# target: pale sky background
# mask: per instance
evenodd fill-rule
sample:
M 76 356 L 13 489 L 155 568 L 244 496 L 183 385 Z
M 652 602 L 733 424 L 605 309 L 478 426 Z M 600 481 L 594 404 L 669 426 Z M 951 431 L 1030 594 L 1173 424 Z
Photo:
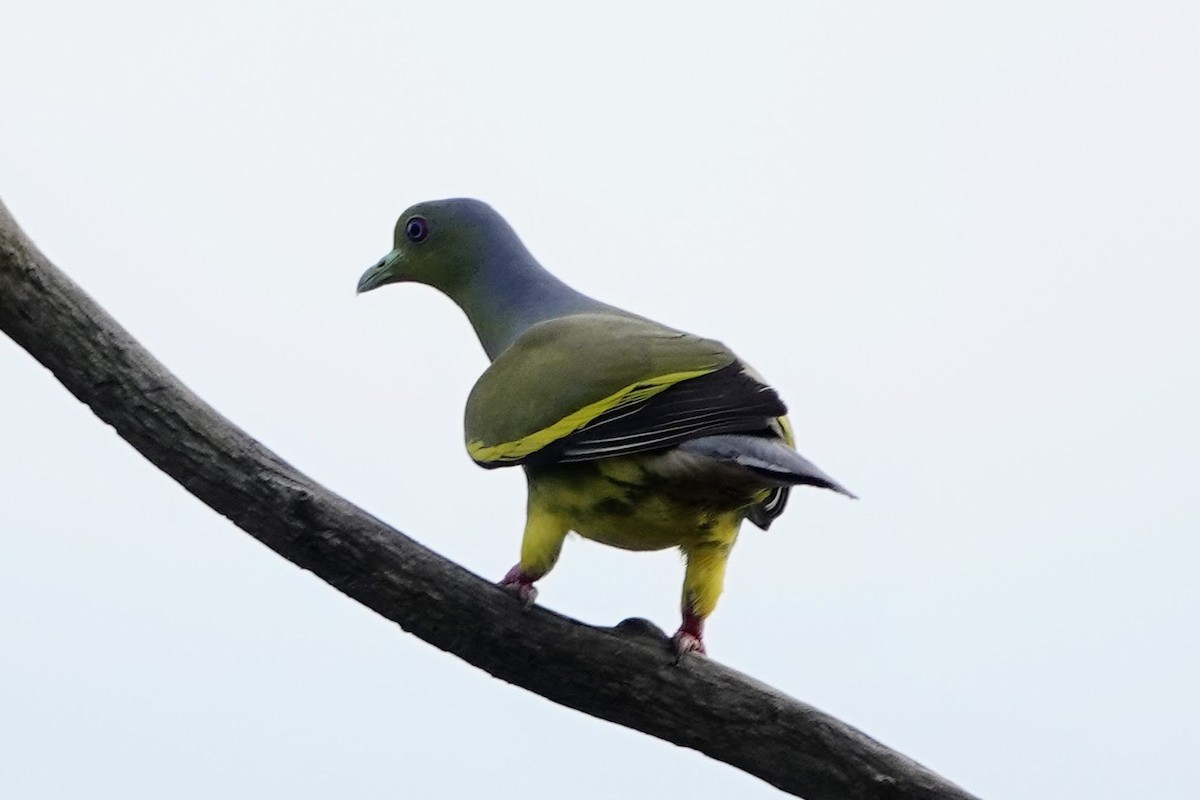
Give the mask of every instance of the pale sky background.
M 864 499 L 801 490 L 769 535 L 747 526 L 708 637 L 714 657 L 840 717 L 986 798 L 1194 798 L 1200 735 L 1199 539 L 1200 343 L 1200 4 L 1084 2 L 810 3 L 6 3 L 0 52 L 0 195 L 38 245 L 200 395 L 298 467 L 432 548 L 493 580 L 516 560 L 523 510 L 523 477 L 475 468 L 461 445 L 461 405 L 486 360 L 461 312 L 427 288 L 393 287 L 356 299 L 356 278 L 388 249 L 395 216 L 417 200 L 468 194 L 492 202 L 549 268 L 591 295 L 728 343 L 771 379 L 791 405 L 802 451 Z M 256 543 L 150 466 L 6 338 L 0 341 L 0 796 L 7 798 L 779 797 L 774 789 L 727 766 L 513 689 L 402 632 Z M 573 539 L 540 595 L 545 606 L 600 625 L 642 615 L 673 631 L 682 569 L 675 553 L 632 554 Z

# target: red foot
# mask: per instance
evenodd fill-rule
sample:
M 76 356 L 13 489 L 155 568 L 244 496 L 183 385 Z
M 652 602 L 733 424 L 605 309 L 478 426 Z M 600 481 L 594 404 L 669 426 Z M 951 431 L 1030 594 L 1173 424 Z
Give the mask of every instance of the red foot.
M 539 591 L 532 585 L 536 579 L 522 572 L 518 564 L 513 567 L 499 583 L 501 587 L 511 591 L 520 601 L 526 609 L 530 608 L 536 599 Z
M 688 610 L 684 610 L 683 615 L 683 620 L 680 628 L 673 637 L 673 644 L 678 662 L 686 653 L 695 653 L 699 655 L 706 655 L 706 650 L 703 640 L 703 628 L 704 620 Z

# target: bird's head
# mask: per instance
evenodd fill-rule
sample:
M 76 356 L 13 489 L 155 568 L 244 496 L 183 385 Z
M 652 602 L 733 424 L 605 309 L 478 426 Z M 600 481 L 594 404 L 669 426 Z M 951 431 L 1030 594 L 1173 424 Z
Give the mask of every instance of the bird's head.
M 457 300 L 460 291 L 472 282 L 478 273 L 490 266 L 528 257 L 528 253 L 508 223 L 487 204 L 474 199 L 449 199 L 418 203 L 406 210 L 399 218 L 395 227 L 393 249 L 362 275 L 356 288 L 360 294 L 390 283 L 413 282 L 429 285 Z

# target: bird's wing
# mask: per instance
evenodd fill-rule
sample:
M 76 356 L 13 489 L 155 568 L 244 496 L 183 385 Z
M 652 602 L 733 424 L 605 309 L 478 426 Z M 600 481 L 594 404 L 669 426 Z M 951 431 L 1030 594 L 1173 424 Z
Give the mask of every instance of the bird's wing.
M 699 436 L 737 432 L 772 434 L 774 419 L 787 412 L 779 396 L 719 342 L 689 335 L 640 318 L 605 314 L 579 314 L 552 320 L 533 327 L 498 357 L 478 381 L 468 400 L 465 419 L 468 450 L 475 461 L 485 467 L 572 462 L 627 455 L 670 447 Z

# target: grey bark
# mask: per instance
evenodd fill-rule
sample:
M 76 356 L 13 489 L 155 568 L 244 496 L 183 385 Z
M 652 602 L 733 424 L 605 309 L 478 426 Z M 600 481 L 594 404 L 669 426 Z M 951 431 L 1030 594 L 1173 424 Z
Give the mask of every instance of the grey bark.
M 538 606 L 525 613 L 514 598 L 477 576 L 429 550 L 305 476 L 219 414 L 185 386 L 34 247 L 0 203 L 0 328 L 49 370 L 74 395 L 150 461 L 210 507 L 273 550 L 423 640 L 503 680 L 580 711 L 701 752 L 808 800 L 894 800 L 922 798 L 971 798 L 967 792 L 839 720 L 714 661 L 689 656 L 676 666 L 665 635 L 648 622 L 632 620 L 612 628 L 591 627 Z

